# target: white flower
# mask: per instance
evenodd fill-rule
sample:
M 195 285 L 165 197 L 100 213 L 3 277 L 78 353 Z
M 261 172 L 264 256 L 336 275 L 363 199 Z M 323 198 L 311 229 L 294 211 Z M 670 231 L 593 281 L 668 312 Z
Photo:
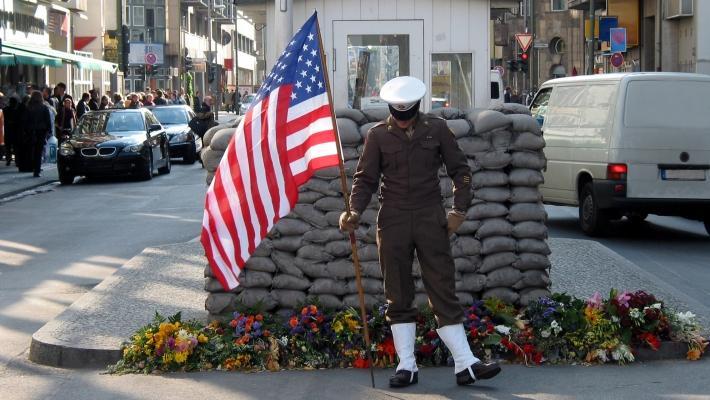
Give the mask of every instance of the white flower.
M 599 349 L 595 351 L 596 358 L 598 358 L 602 363 L 606 363 L 608 360 L 607 354 L 606 350 L 600 349 Z
M 551 335 L 551 331 L 546 329 L 541 331 L 541 335 L 543 338 L 547 338 Z
M 556 335 L 558 335 L 562 330 L 562 328 L 556 320 L 553 320 L 550 325 L 551 328 L 553 333 Z
M 512 329 L 504 325 L 496 325 L 495 328 L 495 330 L 504 335 L 509 335 L 511 330 Z
M 676 314 L 677 317 L 680 322 L 686 325 L 689 325 L 694 324 L 696 315 L 689 311 L 685 311 L 687 312 L 681 312 Z

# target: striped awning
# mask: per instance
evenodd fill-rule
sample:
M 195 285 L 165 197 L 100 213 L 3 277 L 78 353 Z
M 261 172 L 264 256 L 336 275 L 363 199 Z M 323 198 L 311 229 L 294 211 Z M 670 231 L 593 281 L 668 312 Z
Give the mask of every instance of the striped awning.
M 54 65 L 47 63 L 38 64 L 33 62 L 31 65 L 44 65 L 57 67 L 62 65 L 62 60 L 73 64 L 82 69 L 86 69 L 100 71 L 104 70 L 113 73 L 117 70 L 117 64 L 93 58 L 78 55 L 43 47 L 36 47 L 11 43 L 3 43 L 3 53 L 15 52 L 18 51 L 30 56 L 37 57 L 41 57 L 59 61 L 58 65 L 53 61 Z M 21 62 L 18 58 L 18 63 L 26 64 L 29 62 Z
M 3 42 L 2 54 L 0 56 L 0 65 L 9 66 L 21 64 L 38 66 L 61 67 L 63 64 L 61 59 L 54 57 L 26 51 L 8 46 Z

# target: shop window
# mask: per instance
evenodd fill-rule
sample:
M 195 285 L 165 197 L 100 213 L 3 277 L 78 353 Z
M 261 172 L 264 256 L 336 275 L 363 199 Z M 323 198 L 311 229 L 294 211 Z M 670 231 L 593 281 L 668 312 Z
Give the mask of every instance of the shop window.
M 442 107 L 455 107 L 463 110 L 470 109 L 472 105 L 473 90 L 472 89 L 472 53 L 434 53 L 432 54 L 431 73 L 431 108 L 434 109 Z
M 379 97 L 380 88 L 389 80 L 398 76 L 409 75 L 409 35 L 347 35 L 348 48 L 347 53 L 348 77 L 348 104 L 354 108 L 363 109 L 387 106 Z

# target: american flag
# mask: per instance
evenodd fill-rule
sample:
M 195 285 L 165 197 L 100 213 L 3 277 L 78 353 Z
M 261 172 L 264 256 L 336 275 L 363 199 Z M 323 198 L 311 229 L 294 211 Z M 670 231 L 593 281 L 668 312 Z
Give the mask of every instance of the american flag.
M 315 170 L 338 165 L 339 161 L 331 108 L 325 81 L 325 69 L 321 59 L 320 39 L 316 12 L 298 31 L 280 57 L 256 95 L 255 99 L 239 125 L 221 161 L 206 195 L 201 241 L 212 270 L 225 289 L 229 290 L 239 285 L 238 277 L 249 257 L 278 220 L 289 213 L 297 201 L 298 187 L 309 179 Z

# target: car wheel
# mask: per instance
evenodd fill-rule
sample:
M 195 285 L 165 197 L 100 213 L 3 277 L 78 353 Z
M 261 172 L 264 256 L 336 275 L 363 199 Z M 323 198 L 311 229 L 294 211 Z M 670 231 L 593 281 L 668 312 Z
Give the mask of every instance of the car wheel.
M 196 160 L 196 151 L 195 146 L 193 143 L 186 151 L 186 152 L 183 158 L 183 162 L 190 165 L 194 164 Z
M 146 180 L 151 180 L 153 177 L 153 160 L 152 153 L 151 153 L 147 162 L 140 174 L 141 179 Z
M 62 171 L 60 171 L 58 175 L 59 175 L 59 180 L 62 185 L 72 185 L 75 178 L 75 176 L 69 173 Z
M 610 219 L 609 212 L 598 208 L 598 201 L 594 195 L 592 183 L 586 183 L 581 192 L 579 202 L 579 218 L 580 226 L 585 234 L 592 236 L 600 236 L 606 233 L 607 231 Z
M 163 167 L 159 168 L 159 173 L 162 174 L 169 174 L 171 171 L 171 160 L 169 154 L 166 158 L 166 165 Z

